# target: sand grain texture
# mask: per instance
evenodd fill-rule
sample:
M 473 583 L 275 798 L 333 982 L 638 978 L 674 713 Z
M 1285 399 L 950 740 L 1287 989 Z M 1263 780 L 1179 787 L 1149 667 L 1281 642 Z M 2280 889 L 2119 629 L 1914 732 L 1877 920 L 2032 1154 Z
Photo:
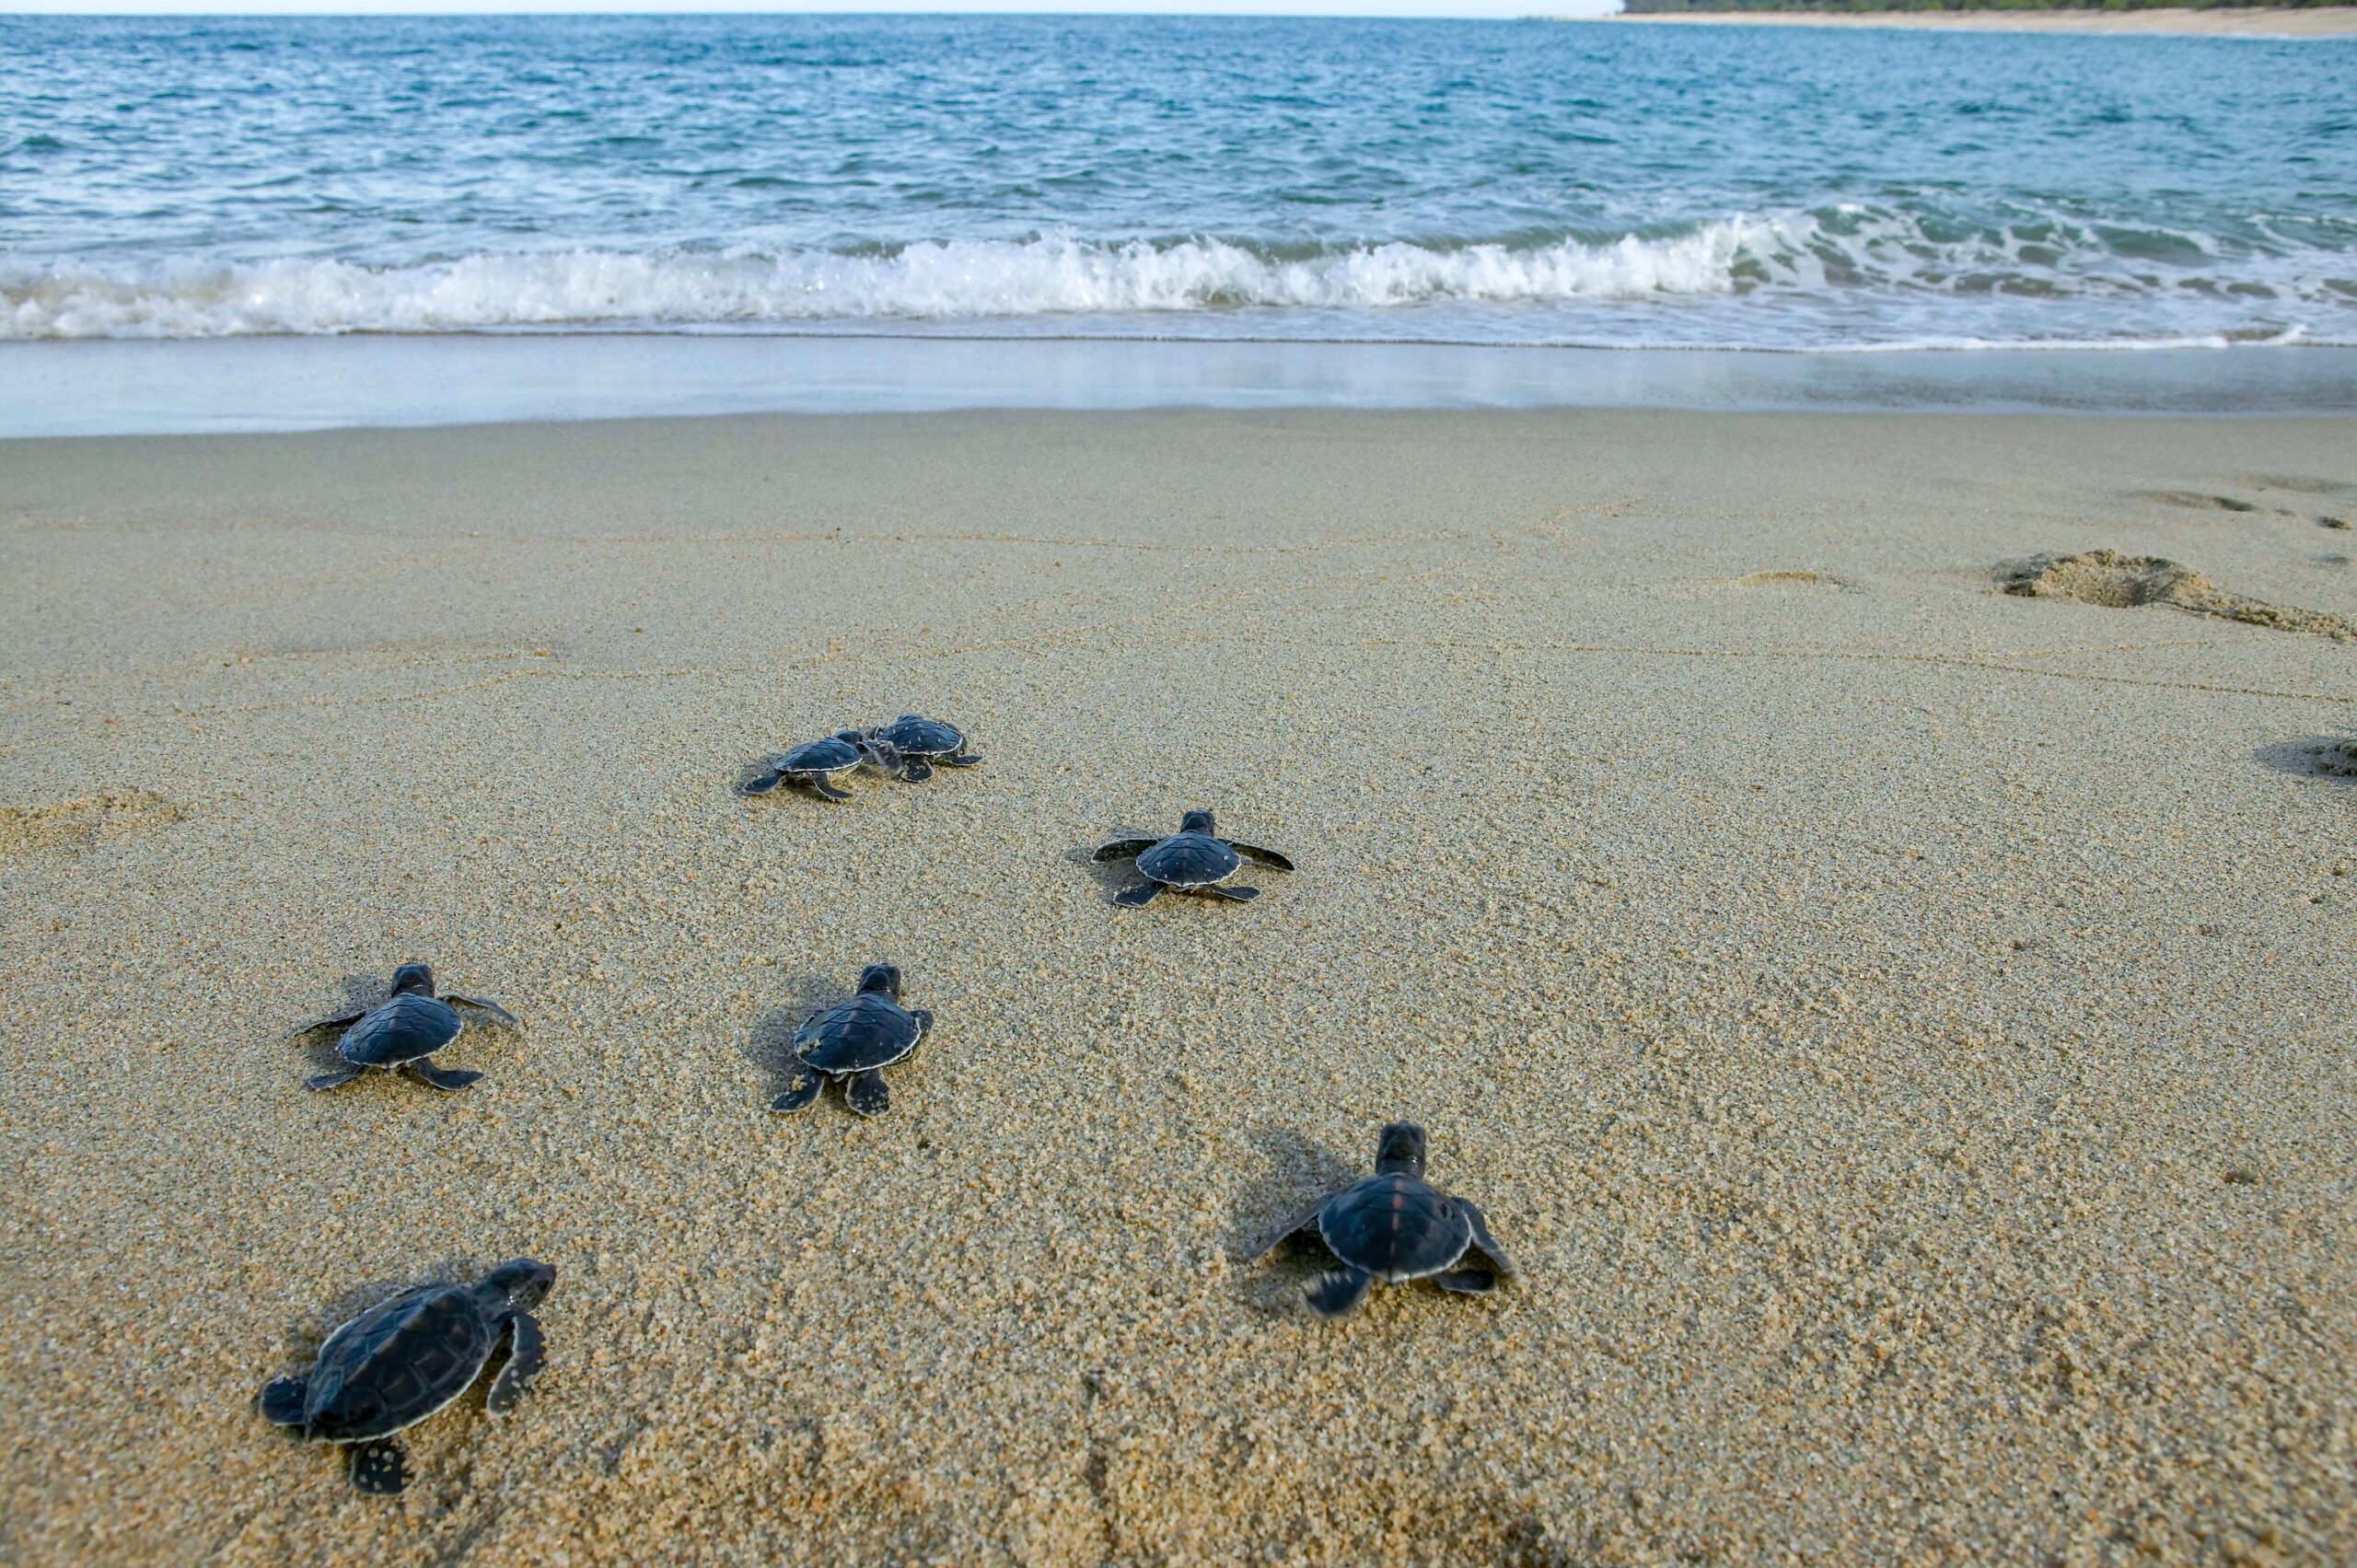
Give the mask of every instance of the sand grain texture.
M 0 447 L 0 633 L 9 650 L 0 802 L 182 801 L 180 820 L 0 861 L 0 971 L 10 976 L 0 1278 L 0 1556 L 11 1561 L 635 1562 L 2321 1562 L 2357 1554 L 2350 1420 L 2357 1338 L 2352 996 L 2357 797 L 2344 778 L 2267 758 L 2357 730 L 2357 648 L 2232 621 L 1998 593 L 1990 563 L 2096 545 L 2187 562 L 2258 599 L 2357 616 L 2357 579 L 2315 562 L 2312 523 L 2151 506 L 2135 491 L 2224 492 L 2253 471 L 2348 483 L 2351 422 L 1158 412 L 695 422 Z M 412 1489 L 392 1504 L 351 1493 L 331 1456 L 278 1439 L 248 1401 L 374 1291 L 520 1253 L 555 1262 L 548 1372 L 514 1420 L 486 1422 L 478 1395 L 414 1434 Z M 1314 1263 L 1247 1260 L 1298 1205 L 1364 1170 L 1381 1121 L 1427 1124 L 1436 1179 L 1480 1201 L 1525 1278 L 1489 1302 L 1392 1289 L 1341 1326 L 1299 1310 Z M 316 1097 L 284 1030 L 410 957 L 523 1016 L 525 1034 L 469 1033 L 450 1060 L 489 1076 L 454 1098 L 380 1076 Z M 939 1022 L 877 1119 L 767 1116 L 793 1022 L 888 957 Z M 730 792 L 764 749 L 913 708 L 958 720 L 988 762 L 917 787 L 867 780 L 846 807 Z M 1120 912 L 1086 847 L 1200 805 L 1300 863 L 1248 907 L 1179 899 Z

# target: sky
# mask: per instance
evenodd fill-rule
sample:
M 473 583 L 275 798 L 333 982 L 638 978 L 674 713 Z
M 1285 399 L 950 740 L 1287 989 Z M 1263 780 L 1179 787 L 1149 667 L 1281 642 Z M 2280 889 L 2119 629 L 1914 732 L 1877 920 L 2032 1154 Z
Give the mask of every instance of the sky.
M 881 14 L 920 12 L 1028 12 L 1141 14 L 1157 13 L 1384 17 L 1514 17 L 1539 15 L 1595 15 L 1618 7 L 1618 0 L 0 0 L 0 14 L 286 14 L 300 13 L 382 14 L 511 12 L 807 12 Z

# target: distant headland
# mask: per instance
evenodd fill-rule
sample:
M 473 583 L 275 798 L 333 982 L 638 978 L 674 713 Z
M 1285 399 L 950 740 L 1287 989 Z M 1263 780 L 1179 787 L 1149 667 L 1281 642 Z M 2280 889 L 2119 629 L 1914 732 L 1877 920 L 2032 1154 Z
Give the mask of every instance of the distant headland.
M 1986 30 L 2146 33 L 2291 38 L 2357 37 L 2357 5 L 2310 5 L 2302 0 L 2240 0 L 2229 6 L 2182 0 L 1626 0 L 1624 11 L 1605 20 L 1641 22 L 1748 23 L 1813 26 L 1893 27 Z

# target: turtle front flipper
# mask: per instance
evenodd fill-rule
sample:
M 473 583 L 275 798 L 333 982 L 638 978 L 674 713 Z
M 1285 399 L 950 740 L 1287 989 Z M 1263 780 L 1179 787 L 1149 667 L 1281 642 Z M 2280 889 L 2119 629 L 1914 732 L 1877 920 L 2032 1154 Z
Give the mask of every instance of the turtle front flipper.
M 1129 839 L 1110 842 L 1100 846 L 1092 853 L 1092 860 L 1099 863 L 1136 858 L 1159 841 L 1151 839 Z
M 378 1495 L 396 1495 L 407 1486 L 410 1476 L 402 1446 L 389 1437 L 351 1445 L 348 1449 L 348 1472 L 352 1484 L 362 1493 Z
M 1279 852 L 1237 841 L 1224 841 L 1240 855 L 1278 870 L 1289 871 L 1295 868 L 1289 858 Z
M 777 771 L 772 770 L 744 783 L 739 786 L 742 794 L 749 796 L 762 796 L 774 791 L 784 780 L 784 775 Z
M 830 801 L 848 801 L 853 797 L 851 793 L 837 786 L 826 778 L 813 776 L 801 781 L 811 791 Z
M 1132 888 L 1115 895 L 1112 900 L 1115 904 L 1132 908 L 1141 907 L 1155 899 L 1164 889 L 1164 884 L 1149 881 L 1139 886 Z
M 450 1004 L 476 1009 L 489 1016 L 490 1021 L 502 1028 L 512 1029 L 521 1029 L 520 1020 L 495 1003 L 488 1000 L 453 993 L 444 992 L 441 999 Z
M 848 1080 L 845 1089 L 845 1104 L 854 1113 L 863 1117 L 873 1117 L 888 1109 L 890 1103 L 889 1088 L 879 1071 L 871 1070 L 854 1074 Z
M 1210 895 L 1236 901 L 1248 901 L 1260 896 L 1260 891 L 1258 888 L 1246 886 L 1211 885 L 1199 890 Z
M 935 1016 L 929 1009 L 916 1009 L 911 1011 L 911 1016 L 915 1021 L 918 1027 L 918 1040 L 920 1043 L 929 1037 L 935 1028 Z
M 290 1030 L 285 1038 L 292 1040 L 331 1028 L 348 1027 L 363 1017 L 368 1009 L 361 1008 L 333 1016 L 322 1018 L 302 1024 Z
M 1320 1317 L 1331 1319 L 1348 1316 L 1362 1304 L 1374 1282 L 1374 1275 L 1364 1270 L 1350 1268 L 1329 1273 L 1306 1293 L 1306 1304 Z
M 544 1339 L 538 1320 L 528 1313 L 517 1313 L 510 1325 L 508 1356 L 487 1393 L 485 1412 L 495 1419 L 506 1415 L 543 1368 L 545 1358 Z
M 304 1086 L 308 1090 L 319 1091 L 335 1088 L 353 1081 L 366 1072 L 367 1068 L 354 1064 L 316 1075 L 306 1080 Z
M 451 1092 L 462 1089 L 480 1080 L 484 1075 L 481 1072 L 444 1068 L 435 1063 L 431 1056 L 419 1057 L 406 1065 L 406 1070 L 419 1080 L 438 1090 Z
M 961 751 L 957 753 L 937 759 L 944 766 L 962 768 L 978 766 L 983 760 L 981 755 Z
M 1484 1215 L 1476 1204 L 1458 1197 L 1456 1202 L 1469 1218 L 1472 1231 L 1471 1251 L 1485 1260 L 1499 1283 L 1515 1276 L 1515 1271 L 1508 1256 L 1489 1231 Z
M 255 1407 L 265 1419 L 281 1427 L 298 1427 L 304 1423 L 308 1389 L 308 1379 L 299 1376 L 281 1376 L 272 1380 L 261 1388 L 256 1398 Z
M 1254 1258 L 1265 1258 L 1295 1238 L 1305 1235 L 1316 1236 L 1318 1221 L 1326 1205 L 1327 1200 L 1321 1200 L 1311 1204 L 1293 1217 L 1291 1221 L 1255 1254 Z
M 934 774 L 934 769 L 926 759 L 909 755 L 904 761 L 900 775 L 904 782 L 920 783 L 931 779 Z
M 785 1091 L 774 1098 L 770 1107 L 771 1111 L 777 1113 L 793 1113 L 805 1109 L 819 1098 L 824 1088 L 825 1074 L 806 1063 L 796 1063 L 795 1076 Z

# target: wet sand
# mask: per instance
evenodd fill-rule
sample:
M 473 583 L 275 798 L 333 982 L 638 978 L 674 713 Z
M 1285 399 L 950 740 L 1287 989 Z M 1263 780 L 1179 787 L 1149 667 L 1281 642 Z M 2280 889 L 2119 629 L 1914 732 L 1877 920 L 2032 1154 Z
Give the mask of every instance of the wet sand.
M 0 1556 L 11 1561 L 1209 1562 L 2326 1562 L 2357 1554 L 2351 1423 L 2357 1359 L 2357 784 L 2337 747 L 2357 732 L 2357 645 L 2312 631 L 2357 618 L 2357 422 L 1555 412 L 786 417 L 0 446 L 0 967 L 8 976 L 0 1280 Z M 404 1497 L 357 1496 L 330 1452 L 281 1440 L 248 1402 L 376 1292 L 524 1253 L 555 1263 L 547 1376 L 504 1423 L 471 1398 L 413 1434 Z M 1312 1260 L 1249 1256 L 1303 1202 L 1363 1172 L 1387 1118 L 1430 1127 L 1435 1179 L 1480 1201 L 1524 1278 L 1488 1301 L 1392 1288 L 1340 1325 L 1300 1309 Z M 286 1028 L 412 957 L 525 1017 L 521 1037 L 469 1033 L 442 1060 L 488 1075 L 456 1097 L 385 1077 L 313 1097 Z M 879 1118 L 767 1116 L 793 1023 L 888 957 L 940 1022 Z M 851 805 L 731 793 L 765 749 L 913 708 L 963 722 L 986 763 L 918 786 L 863 780 Z M 1086 848 L 1200 806 L 1300 862 L 1248 907 L 1180 899 L 1119 912 Z
M 1999 11 L 1669 13 L 1567 19 L 1683 24 L 1716 24 L 1901 29 L 1959 31 L 2136 34 L 2290 39 L 2343 39 L 2357 35 L 2357 6 L 2306 7 L 2161 8 L 2136 11 L 2059 10 L 2047 12 Z

